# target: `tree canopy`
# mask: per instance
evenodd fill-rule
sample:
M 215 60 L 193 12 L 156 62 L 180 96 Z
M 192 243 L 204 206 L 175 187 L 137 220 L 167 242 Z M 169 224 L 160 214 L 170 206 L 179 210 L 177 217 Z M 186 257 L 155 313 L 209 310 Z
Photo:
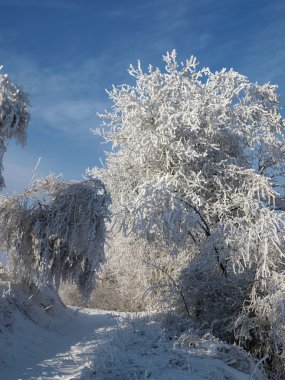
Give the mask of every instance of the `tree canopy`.
M 195 244 L 203 239 L 212 242 L 215 252 L 219 241 L 223 241 L 219 251 L 236 266 L 247 265 L 251 250 L 250 243 L 252 239 L 265 239 L 270 230 L 274 236 L 279 224 L 279 216 L 272 211 L 280 180 L 285 171 L 284 122 L 280 113 L 280 104 L 276 86 L 269 84 L 260 85 L 252 83 L 244 76 L 231 69 L 212 73 L 208 67 L 197 71 L 197 60 L 192 57 L 183 64 L 179 65 L 174 51 L 165 56 L 165 72 L 150 66 L 147 73 L 143 72 L 139 62 L 137 69 L 131 66 L 129 71 L 136 81 L 135 86 L 125 85 L 113 88 L 108 94 L 114 103 L 113 111 L 100 116 L 106 120 L 102 135 L 117 148 L 107 156 L 107 169 L 95 170 L 111 190 L 115 211 L 123 229 L 143 235 L 148 240 L 180 245 L 191 239 Z M 248 248 L 240 247 L 237 237 L 245 234 L 249 237 Z M 260 268 L 260 275 L 267 271 L 269 264 L 265 255 Z M 237 260 L 236 253 L 242 254 L 243 260 Z M 260 231 L 260 225 L 264 226 L 264 230 Z

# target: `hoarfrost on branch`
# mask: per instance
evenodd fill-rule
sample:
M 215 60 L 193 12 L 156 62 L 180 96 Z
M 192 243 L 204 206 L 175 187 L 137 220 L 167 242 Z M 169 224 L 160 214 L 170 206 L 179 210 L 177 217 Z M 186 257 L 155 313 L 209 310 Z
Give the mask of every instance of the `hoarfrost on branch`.
M 20 87 L 11 82 L 6 74 L 0 74 L 0 191 L 5 185 L 4 179 L 2 174 L 3 166 L 3 156 L 6 150 L 6 141 L 10 139 L 15 138 L 20 144 L 24 145 L 26 140 L 26 131 L 30 117 L 28 107 L 29 103 L 26 95 Z

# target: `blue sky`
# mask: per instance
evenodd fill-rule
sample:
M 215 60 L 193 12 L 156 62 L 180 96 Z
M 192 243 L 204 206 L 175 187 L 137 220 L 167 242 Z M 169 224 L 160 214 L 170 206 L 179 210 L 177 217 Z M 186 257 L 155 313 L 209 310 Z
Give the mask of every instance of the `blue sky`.
M 110 149 L 109 145 L 101 144 L 100 138 L 92 135 L 89 129 L 98 127 L 101 123 L 96 114 L 111 106 L 104 89 L 110 89 L 112 84 L 133 83 L 127 72 L 129 64 L 140 60 L 145 68 L 149 63 L 161 66 L 161 56 L 175 48 L 181 61 L 193 55 L 197 56 L 201 66 L 208 66 L 213 70 L 232 67 L 246 76 L 252 81 L 262 83 L 269 81 L 279 85 L 279 92 L 285 104 L 285 0 L 146 0 L 142 1 L 118 0 L 0 0 L 0 64 L 4 65 L 3 73 L 7 73 L 12 80 L 23 87 L 30 97 L 32 119 L 29 126 L 27 144 L 24 149 L 11 142 L 4 159 L 4 175 L 8 192 L 18 191 L 27 186 L 39 157 L 42 157 L 38 170 L 39 175 L 45 175 L 51 172 L 62 173 L 65 179 L 80 179 L 86 168 L 101 165 L 100 159 L 104 160 L 104 151 Z

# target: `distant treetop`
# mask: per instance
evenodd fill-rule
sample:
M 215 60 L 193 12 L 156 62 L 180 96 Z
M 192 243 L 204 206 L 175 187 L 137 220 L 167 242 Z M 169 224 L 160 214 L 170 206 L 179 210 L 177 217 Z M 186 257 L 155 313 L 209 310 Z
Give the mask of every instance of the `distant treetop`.
M 30 114 L 28 109 L 29 103 L 27 96 L 19 86 L 10 81 L 7 74 L 0 74 L 0 191 L 5 185 L 4 179 L 2 174 L 3 166 L 3 156 L 6 150 L 6 141 L 13 138 L 17 140 L 20 144 L 24 145 L 26 141 L 26 131 L 30 118 Z

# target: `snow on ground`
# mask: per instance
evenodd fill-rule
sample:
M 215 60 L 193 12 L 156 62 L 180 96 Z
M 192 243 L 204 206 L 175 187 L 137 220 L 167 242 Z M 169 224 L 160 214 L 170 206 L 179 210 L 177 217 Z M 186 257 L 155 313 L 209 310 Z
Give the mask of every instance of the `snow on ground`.
M 16 286 L 2 298 L 0 305 L 0 380 L 43 380 L 52 379 L 57 380 L 86 379 L 107 380 L 151 379 L 164 380 L 200 380 L 204 379 L 219 380 L 262 380 L 261 373 L 253 375 L 254 365 L 241 350 L 227 346 L 209 338 L 197 339 L 186 333 L 179 340 L 150 315 L 121 313 L 75 308 L 65 308 L 56 297 L 39 295 L 36 290 L 23 291 Z M 242 372 L 233 367 L 240 368 Z

